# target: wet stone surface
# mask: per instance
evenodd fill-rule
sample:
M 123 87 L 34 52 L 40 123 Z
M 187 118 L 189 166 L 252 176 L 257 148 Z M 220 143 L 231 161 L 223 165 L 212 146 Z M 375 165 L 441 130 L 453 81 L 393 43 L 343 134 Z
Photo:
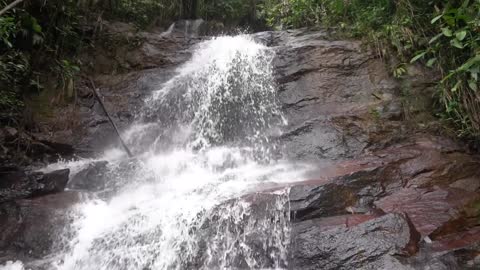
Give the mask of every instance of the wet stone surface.
M 16 168 L 8 168 L 3 168 L 0 172 L 0 203 L 26 198 L 37 197 L 49 194 L 62 192 L 65 188 L 69 179 L 69 169 L 54 171 L 49 173 L 35 172 L 29 172 Z
M 298 160 L 318 160 L 318 164 L 325 164 L 324 160 L 335 161 L 322 169 L 308 181 L 290 183 L 290 212 L 292 227 L 291 269 L 460 269 L 476 267 L 474 258 L 480 253 L 477 234 L 480 223 L 479 206 L 480 157 L 467 153 L 465 147 L 448 139 L 417 132 L 408 124 L 400 98 L 400 83 L 388 73 L 385 64 L 359 42 L 338 40 L 323 31 L 312 32 L 305 30 L 257 33 L 255 38 L 276 49 L 277 56 L 274 62 L 279 91 L 279 96 L 288 124 L 279 140 L 285 147 L 287 155 Z M 428 86 L 436 76 L 417 76 L 423 72 L 416 69 L 412 74 L 421 79 L 410 78 L 412 91 L 429 92 Z M 415 105 L 415 111 L 408 112 L 415 118 L 429 108 Z
M 58 249 L 62 249 L 66 243 L 62 242 L 60 236 L 72 221 L 72 217 L 69 211 L 74 204 L 82 200 L 82 194 L 75 192 L 64 192 L 62 193 L 49 195 L 36 198 L 18 200 L 0 204 L 0 261 L 4 262 L 8 260 L 22 260 L 26 262 L 36 259 L 40 259 Z
M 314 221 L 307 224 L 295 223 L 293 227 L 292 252 L 294 255 L 290 269 L 380 269 L 385 267 L 385 259 L 391 256 L 402 255 L 408 252 L 409 245 L 417 242 L 419 237 L 415 231 L 410 227 L 404 216 L 397 214 L 389 214 L 382 217 L 365 222 L 351 228 L 347 228 L 340 226 L 324 230 L 321 222 L 318 223 Z

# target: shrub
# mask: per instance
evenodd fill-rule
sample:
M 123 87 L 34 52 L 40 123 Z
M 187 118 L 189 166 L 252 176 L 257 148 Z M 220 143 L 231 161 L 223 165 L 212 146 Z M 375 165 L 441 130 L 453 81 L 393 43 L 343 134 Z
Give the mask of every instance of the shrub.
M 82 16 L 75 0 L 58 0 L 54 1 L 27 1 L 4 14 L 0 18 L 0 112 L 20 112 L 23 108 L 23 98 L 33 90 L 42 89 L 39 78 L 45 73 L 52 72 L 62 78 L 64 69 L 57 67 L 60 59 L 73 57 L 80 48 L 82 41 L 79 23 Z M 0 1 L 0 7 L 5 7 L 10 1 Z M 51 68 L 46 70 L 44 66 L 48 66 Z

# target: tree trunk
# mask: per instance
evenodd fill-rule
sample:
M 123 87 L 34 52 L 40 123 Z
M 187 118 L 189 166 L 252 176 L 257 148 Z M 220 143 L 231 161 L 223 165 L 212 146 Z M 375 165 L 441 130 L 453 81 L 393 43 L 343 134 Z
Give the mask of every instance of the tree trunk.
M 256 12 L 257 0 L 250 0 L 250 24 L 253 25 L 255 24 L 256 20 Z

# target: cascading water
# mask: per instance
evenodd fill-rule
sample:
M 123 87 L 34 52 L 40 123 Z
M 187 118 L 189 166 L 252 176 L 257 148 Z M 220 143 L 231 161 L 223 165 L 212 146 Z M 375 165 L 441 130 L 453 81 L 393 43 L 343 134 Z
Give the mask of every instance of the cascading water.
M 270 138 L 278 136 L 284 122 L 276 98 L 272 67 L 274 52 L 244 35 L 233 37 L 219 37 L 199 44 L 190 60 L 178 69 L 177 74 L 149 97 L 135 124 L 124 134 L 128 143 L 139 156 L 136 160 L 110 159 L 102 190 L 93 194 L 91 199 L 78 205 L 72 212 L 73 222 L 66 230 L 61 254 L 52 254 L 50 267 L 59 270 L 124 269 L 168 269 L 283 268 L 287 266 L 287 248 L 289 237 L 288 190 L 282 190 L 258 195 L 254 192 L 271 183 L 288 182 L 300 178 L 304 168 L 281 159 L 281 149 Z M 69 165 L 82 166 L 86 161 L 77 161 Z

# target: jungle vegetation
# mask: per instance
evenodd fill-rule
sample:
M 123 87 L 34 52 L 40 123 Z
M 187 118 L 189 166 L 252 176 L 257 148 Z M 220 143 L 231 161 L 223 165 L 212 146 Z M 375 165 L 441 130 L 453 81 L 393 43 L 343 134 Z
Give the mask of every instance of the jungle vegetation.
M 480 0 L 48 0 L 42 1 L 24 0 L 0 14 L 0 122 L 10 121 L 24 109 L 24 96 L 42 90 L 46 73 L 57 77 L 59 89 L 68 90 L 71 81 L 81 70 L 82 64 L 76 57 L 81 49 L 94 43 L 91 24 L 101 17 L 107 20 L 130 22 L 141 28 L 147 28 L 153 25 L 166 25 L 178 19 L 201 18 L 233 26 L 265 25 L 273 29 L 290 29 L 304 27 L 324 27 L 332 29 L 345 37 L 362 39 L 375 48 L 380 56 L 385 58 L 394 57 L 399 60 L 392 70 L 393 75 L 400 78 L 406 74 L 408 65 L 420 64 L 438 72 L 442 76 L 438 83 L 436 97 L 438 109 L 435 113 L 453 127 L 458 136 L 470 139 L 480 139 Z M 0 10 L 12 4 L 14 0 L 0 0 Z

